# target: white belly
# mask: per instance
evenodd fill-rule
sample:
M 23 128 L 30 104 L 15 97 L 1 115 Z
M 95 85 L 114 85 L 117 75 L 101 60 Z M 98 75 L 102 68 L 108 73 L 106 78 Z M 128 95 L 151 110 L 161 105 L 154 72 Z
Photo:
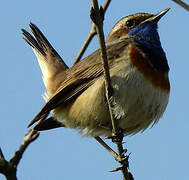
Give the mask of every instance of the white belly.
M 129 68 L 124 72 L 128 73 L 123 73 L 118 77 L 113 77 L 113 83 L 115 88 L 114 92 L 115 92 L 114 96 L 113 105 L 114 105 L 113 112 L 115 116 L 119 121 L 120 127 L 124 129 L 126 135 L 130 134 L 134 134 L 140 131 L 144 130 L 151 124 L 157 123 L 159 119 L 163 114 L 167 106 L 169 97 L 169 93 L 158 88 L 152 86 L 152 84 L 139 72 L 134 68 Z M 126 81 L 122 81 L 122 79 L 126 78 Z M 118 78 L 121 78 L 119 82 Z

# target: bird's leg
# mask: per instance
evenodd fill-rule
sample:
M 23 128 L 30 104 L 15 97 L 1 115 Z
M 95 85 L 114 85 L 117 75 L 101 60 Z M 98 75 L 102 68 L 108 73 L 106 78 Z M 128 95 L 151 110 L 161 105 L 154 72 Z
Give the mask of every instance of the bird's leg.
M 111 170 L 108 172 L 115 172 L 121 170 L 125 172 L 125 174 L 124 172 L 126 178 L 124 179 L 130 180 L 130 179 L 132 180 L 132 174 L 128 171 L 129 167 L 129 163 L 128 158 L 129 160 L 129 155 L 126 155 L 127 151 L 127 149 L 124 149 L 123 146 L 123 141 L 124 133 L 123 129 L 119 128 L 117 132 L 112 132 L 112 136 L 107 137 L 107 139 L 111 139 L 113 143 L 115 143 L 117 145 L 118 155 L 117 159 L 118 161 L 121 165 L 120 167 L 113 169 L 115 170 Z
M 113 143 L 122 143 L 124 135 L 123 130 L 124 129 L 119 128 L 117 132 L 116 133 L 112 133 L 112 136 L 109 136 L 105 138 L 107 139 L 111 139 Z

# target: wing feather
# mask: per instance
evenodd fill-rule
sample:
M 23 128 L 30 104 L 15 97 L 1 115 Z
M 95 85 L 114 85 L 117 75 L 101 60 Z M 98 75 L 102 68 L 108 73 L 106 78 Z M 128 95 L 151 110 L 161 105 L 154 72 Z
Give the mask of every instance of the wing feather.
M 92 54 L 76 64 L 71 68 L 67 71 L 67 75 L 66 80 L 62 83 L 60 87 L 57 91 L 52 98 L 50 98 L 48 102 L 44 105 L 40 111 L 36 116 L 31 122 L 29 126 L 33 125 L 34 123 L 38 121 L 43 120 L 47 117 L 51 110 L 52 110 L 60 105 L 74 100 L 89 87 L 103 74 L 103 68 L 101 60 L 100 51 L 99 49 Z M 107 52 L 109 67 L 110 69 L 114 64 L 114 60 L 115 58 L 119 58 L 125 50 L 125 47 L 128 46 L 129 41 L 130 40 L 126 39 L 119 42 L 107 46 Z

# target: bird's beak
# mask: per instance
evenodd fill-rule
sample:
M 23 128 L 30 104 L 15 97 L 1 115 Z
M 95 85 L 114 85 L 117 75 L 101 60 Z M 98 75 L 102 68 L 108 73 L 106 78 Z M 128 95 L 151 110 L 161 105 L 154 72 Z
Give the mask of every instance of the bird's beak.
M 143 23 L 146 22 L 156 22 L 156 23 L 167 13 L 170 9 L 171 8 L 166 8 L 166 9 L 155 15 L 145 20 Z

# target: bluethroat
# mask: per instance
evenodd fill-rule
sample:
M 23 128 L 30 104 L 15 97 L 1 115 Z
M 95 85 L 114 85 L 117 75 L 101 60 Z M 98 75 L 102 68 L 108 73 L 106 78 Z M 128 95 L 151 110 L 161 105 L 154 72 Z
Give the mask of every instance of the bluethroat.
M 111 30 L 106 40 L 106 47 L 111 79 L 113 90 L 113 96 L 111 100 L 113 105 L 113 113 L 125 135 L 134 134 L 145 129 L 151 125 L 156 124 L 163 114 L 167 106 L 170 92 L 170 85 L 168 76 L 169 68 L 165 53 L 162 48 L 157 29 L 157 24 L 161 17 L 166 14 L 169 9 L 166 9 L 157 14 L 138 13 L 125 17 L 118 21 Z M 110 136 L 112 131 L 112 126 L 107 106 L 105 95 L 105 89 L 102 62 L 99 49 L 70 68 L 65 63 L 56 51 L 51 45 L 36 25 L 29 23 L 33 36 L 22 28 L 24 38 L 32 48 L 38 60 L 43 76 L 43 80 L 46 88 L 46 92 L 43 96 L 46 102 L 40 111 L 29 125 L 30 126 L 36 122 L 38 122 L 34 128 L 37 130 L 44 130 L 58 127 L 62 127 L 78 129 L 83 135 L 92 136 Z M 51 111 L 53 117 L 48 117 Z

